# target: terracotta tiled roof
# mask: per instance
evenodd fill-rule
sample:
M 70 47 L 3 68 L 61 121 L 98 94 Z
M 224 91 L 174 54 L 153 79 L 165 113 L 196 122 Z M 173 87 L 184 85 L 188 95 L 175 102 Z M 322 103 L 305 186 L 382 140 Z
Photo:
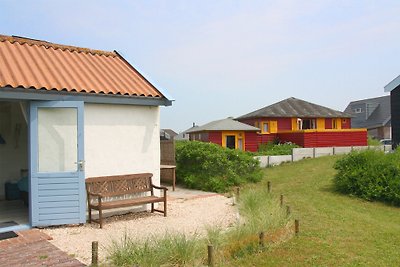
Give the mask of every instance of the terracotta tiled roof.
M 0 88 L 5 87 L 49 90 L 103 94 L 151 97 L 155 97 L 160 98 L 164 96 L 134 68 L 121 56 L 116 52 L 109 52 L 56 44 L 25 38 L 0 35 Z

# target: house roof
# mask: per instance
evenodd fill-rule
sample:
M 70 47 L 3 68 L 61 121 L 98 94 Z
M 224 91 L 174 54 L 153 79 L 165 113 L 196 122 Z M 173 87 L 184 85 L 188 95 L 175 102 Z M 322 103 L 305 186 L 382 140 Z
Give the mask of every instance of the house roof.
M 386 96 L 359 100 L 350 102 L 348 106 L 346 107 L 345 112 L 349 113 L 353 115 L 352 122 L 352 127 L 359 128 L 375 128 L 384 126 L 390 124 L 391 120 L 390 99 L 390 95 Z M 360 109 L 359 113 L 355 113 L 355 109 Z
M 335 118 L 339 117 L 344 118 L 348 118 L 352 116 L 346 113 L 315 104 L 299 99 L 292 97 L 257 110 L 239 117 L 237 119 L 255 118 L 262 117 L 292 117 L 307 118 L 311 117 L 328 118 Z
M 109 52 L 78 47 L 55 44 L 48 42 L 13 36 L 0 35 L 0 87 L 15 88 L 21 88 L 29 90 L 62 91 L 94 94 L 151 98 L 164 98 L 166 97 L 147 80 L 117 52 Z
M 192 127 L 192 129 L 187 130 L 186 133 L 190 133 L 208 131 L 260 131 L 260 129 L 237 121 L 231 118 L 227 118 L 225 119 L 213 121 L 201 126 L 196 127 Z
M 169 136 L 174 137 L 178 135 L 178 133 L 177 133 L 171 129 L 162 129 L 160 130 L 166 132 Z
M 385 86 L 384 85 L 384 90 L 385 92 L 389 92 L 393 90 L 399 86 L 400 84 L 400 75 L 398 76 Z

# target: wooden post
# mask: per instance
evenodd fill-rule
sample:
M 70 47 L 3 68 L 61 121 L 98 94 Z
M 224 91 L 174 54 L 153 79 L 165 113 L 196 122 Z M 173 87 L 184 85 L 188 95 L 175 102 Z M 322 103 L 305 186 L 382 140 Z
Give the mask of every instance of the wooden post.
M 280 196 L 280 206 L 283 207 L 283 199 L 284 197 L 282 193 Z
M 236 195 L 237 193 L 237 199 L 239 199 L 240 193 L 240 187 L 237 187 L 236 190 L 237 190 Z
M 272 192 L 271 191 L 271 183 L 269 180 L 267 183 L 268 193 Z
M 291 212 L 290 206 L 286 206 L 287 217 L 288 216 L 290 216 Z
M 264 240 L 265 234 L 262 230 L 259 235 L 259 246 L 262 248 L 264 248 Z
M 208 245 L 208 266 L 213 267 L 214 265 L 214 256 L 213 245 Z
M 98 266 L 98 241 L 93 241 L 92 244 L 92 266 Z
M 297 218 L 295 221 L 295 234 L 298 235 L 299 231 L 299 221 Z

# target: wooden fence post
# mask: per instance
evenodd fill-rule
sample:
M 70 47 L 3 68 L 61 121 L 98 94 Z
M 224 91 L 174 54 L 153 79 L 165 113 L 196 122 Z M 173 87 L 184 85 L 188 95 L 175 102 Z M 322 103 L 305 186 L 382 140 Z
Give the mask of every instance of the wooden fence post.
M 298 235 L 299 231 L 299 221 L 297 218 L 295 221 L 295 234 Z
M 208 266 L 213 267 L 214 265 L 214 256 L 213 245 L 208 245 Z
M 291 212 L 290 206 L 286 206 L 286 210 L 287 216 L 290 216 Z
M 238 201 L 240 194 L 240 187 L 238 187 L 236 189 L 237 199 Z
M 264 248 L 264 240 L 265 234 L 262 230 L 259 235 L 259 246 L 262 248 Z
M 271 183 L 269 180 L 267 183 L 268 193 L 272 192 L 271 191 Z
M 283 207 L 283 201 L 284 197 L 282 193 L 280 196 L 280 206 Z
M 93 241 L 92 244 L 92 266 L 98 266 L 98 241 Z

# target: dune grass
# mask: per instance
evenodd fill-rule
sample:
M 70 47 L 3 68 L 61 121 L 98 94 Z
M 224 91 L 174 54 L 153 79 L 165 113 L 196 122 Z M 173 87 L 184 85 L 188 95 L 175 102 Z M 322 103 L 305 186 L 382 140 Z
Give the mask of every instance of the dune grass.
M 193 235 L 188 235 L 181 233 L 167 233 L 163 236 L 154 236 L 144 240 L 137 240 L 127 234 L 120 240 L 114 240 L 113 244 L 108 248 L 110 262 L 116 266 L 192 266 L 204 266 L 207 262 L 207 248 L 208 244 L 212 244 L 214 248 L 215 262 L 215 266 L 224 266 L 228 264 L 231 259 L 238 259 L 250 255 L 261 252 L 262 248 L 259 245 L 259 233 L 264 230 L 266 234 L 283 227 L 288 223 L 288 217 L 285 210 L 281 208 L 277 197 L 267 192 L 266 188 L 258 187 L 253 185 L 242 189 L 238 201 L 238 208 L 240 212 L 240 216 L 236 225 L 227 230 L 213 226 L 209 226 L 205 236 Z
M 309 159 L 266 169 L 266 177 L 260 186 L 265 187 L 267 180 L 271 181 L 274 194 L 284 194 L 286 203 L 292 207 L 292 217 L 300 219 L 300 234 L 289 241 L 261 253 L 232 260 L 226 265 L 233 266 L 400 266 L 400 208 L 374 202 L 370 202 L 334 192 L 332 180 L 335 173 L 333 166 L 338 157 L 322 157 L 315 159 Z

